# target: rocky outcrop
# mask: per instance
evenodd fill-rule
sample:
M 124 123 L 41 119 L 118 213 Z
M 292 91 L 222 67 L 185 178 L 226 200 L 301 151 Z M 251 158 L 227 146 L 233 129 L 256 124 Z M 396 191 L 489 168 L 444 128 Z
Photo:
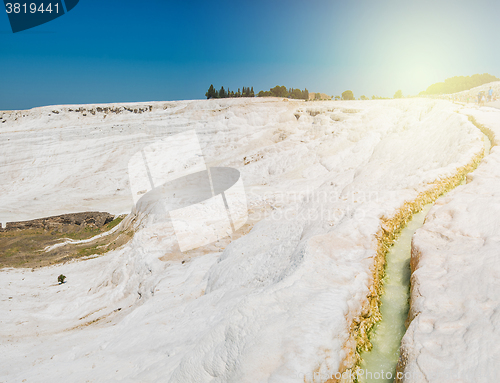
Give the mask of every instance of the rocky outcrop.
M 88 227 L 93 228 L 100 228 L 113 220 L 114 216 L 108 213 L 98 212 L 83 212 L 81 213 L 67 214 L 27 221 L 15 222 L 8 222 L 5 228 L 0 227 L 0 231 L 10 231 L 32 229 L 57 230 L 57 231 L 64 232 L 66 228 L 78 226 L 82 228 Z

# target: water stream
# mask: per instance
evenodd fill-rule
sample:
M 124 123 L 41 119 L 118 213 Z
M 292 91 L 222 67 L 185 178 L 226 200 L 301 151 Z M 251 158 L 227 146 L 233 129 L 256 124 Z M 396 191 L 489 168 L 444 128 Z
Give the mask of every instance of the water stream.
M 396 367 L 399 357 L 399 349 L 402 338 L 406 330 L 405 323 L 409 309 L 411 271 L 410 266 L 412 237 L 416 230 L 422 226 L 426 216 L 433 204 L 428 204 L 420 212 L 413 215 L 412 219 L 402 231 L 395 243 L 390 249 L 386 257 L 385 275 L 383 279 L 384 292 L 381 298 L 381 304 L 380 308 L 382 320 L 375 325 L 370 333 L 370 340 L 373 346 L 372 351 L 361 353 L 362 361 L 360 367 L 362 371 L 358 375 L 358 383 L 393 383 L 396 373 Z M 484 136 L 485 150 L 485 155 L 489 154 L 491 143 L 487 136 Z
M 371 351 L 362 353 L 363 360 L 360 367 L 365 372 L 358 379 L 360 383 L 378 382 L 394 382 L 396 365 L 399 357 L 399 348 L 401 340 L 406 330 L 405 323 L 409 309 L 410 285 L 410 275 L 411 240 L 415 231 L 422 226 L 426 216 L 433 204 L 427 204 L 422 211 L 414 215 L 409 223 L 401 232 L 399 237 L 386 256 L 385 278 L 383 278 L 384 292 L 381 298 L 381 304 L 380 308 L 382 320 L 375 325 L 371 331 L 370 337 L 373 347 Z

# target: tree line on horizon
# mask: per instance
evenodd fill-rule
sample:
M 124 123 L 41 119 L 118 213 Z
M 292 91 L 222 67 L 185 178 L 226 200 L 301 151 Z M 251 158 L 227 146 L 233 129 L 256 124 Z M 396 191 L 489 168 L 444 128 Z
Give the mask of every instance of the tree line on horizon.
M 227 90 L 222 86 L 220 90 L 214 88 L 212 83 L 205 95 L 207 99 L 216 98 L 226 98 L 249 97 L 276 97 L 298 99 L 309 100 L 309 92 L 306 87 L 303 91 L 297 88 L 290 88 L 288 89 L 284 86 L 280 86 L 278 85 L 267 91 L 260 90 L 256 96 L 252 87 L 243 87 L 242 91 L 238 88 L 237 92 Z M 332 99 L 339 100 L 355 100 L 354 93 L 350 90 L 342 92 L 342 96 L 332 96 Z M 394 96 L 394 98 L 399 98 L 403 97 L 401 90 L 398 90 Z M 371 100 L 378 99 L 391 99 L 386 97 L 381 97 L 373 95 Z M 369 100 L 367 96 L 362 95 L 359 100 Z
M 303 90 L 291 88 L 288 89 L 284 86 L 278 86 L 278 85 L 268 91 L 260 90 L 256 97 L 279 97 L 297 99 L 301 99 L 308 100 L 309 94 L 307 87 Z M 239 87 L 237 92 L 231 91 L 230 92 L 229 87 L 226 91 L 223 86 L 218 90 L 214 88 L 212 83 L 205 95 L 207 99 L 216 98 L 226 98 L 249 97 L 255 97 L 255 95 L 253 87 L 243 87 L 241 92 Z
M 255 97 L 253 87 L 243 87 L 241 92 L 239 87 L 237 92 L 230 91 L 228 87 L 226 91 L 222 85 L 220 90 L 216 90 L 212 83 L 205 95 L 207 99 L 216 98 L 226 98 L 249 97 Z
M 342 99 L 343 100 L 356 100 L 355 96 L 351 90 L 347 90 L 342 93 L 342 96 L 332 96 L 332 99 L 338 100 Z M 397 90 L 399 91 L 396 91 L 393 97 L 394 99 L 399 98 L 404 98 L 403 94 L 401 90 Z M 371 100 L 392 99 L 389 97 L 382 97 L 374 95 L 372 95 Z M 364 95 L 361 95 L 359 99 L 360 100 L 369 100 L 369 98 Z
M 288 89 L 284 86 L 278 86 L 278 85 L 268 91 L 261 90 L 257 95 L 259 97 L 280 97 L 287 98 L 298 99 L 309 100 L 309 92 L 306 87 L 303 91 L 299 89 L 290 88 Z
M 238 88 L 237 92 L 226 90 L 223 86 L 218 90 L 214 88 L 212 83 L 205 95 L 207 99 L 216 98 L 226 98 L 249 97 L 276 97 L 309 100 L 309 92 L 306 87 L 303 91 L 297 88 L 290 88 L 288 89 L 284 86 L 280 86 L 278 85 L 267 91 L 260 90 L 256 96 L 252 87 L 243 87 L 242 91 Z M 339 100 L 355 100 L 354 93 L 350 90 L 342 92 L 342 96 L 332 96 L 332 99 Z M 398 90 L 394 96 L 394 98 L 399 98 L 403 97 L 401 90 Z M 381 97 L 373 95 L 371 99 L 388 99 L 390 98 Z M 367 96 L 362 95 L 359 100 L 369 100 Z
M 306 87 L 304 90 L 290 88 L 288 89 L 284 86 L 276 86 L 267 91 L 261 90 L 256 96 L 252 87 L 243 87 L 241 92 L 239 88 L 237 92 L 226 90 L 222 86 L 220 90 L 216 90 L 212 83 L 205 95 L 207 99 L 214 98 L 252 97 L 276 97 L 309 100 L 309 92 Z M 484 84 L 496 81 L 500 81 L 500 79 L 487 73 L 475 74 L 471 76 L 457 76 L 447 79 L 443 82 L 436 83 L 429 86 L 426 91 L 420 92 L 418 96 L 446 94 L 451 94 L 471 89 Z M 332 96 L 332 99 L 339 100 L 356 100 L 352 91 L 347 90 L 340 96 Z M 394 94 L 393 98 L 404 98 L 403 94 L 400 89 Z M 391 99 L 388 97 L 381 97 L 373 95 L 371 100 L 382 99 Z M 362 95 L 359 100 L 368 100 L 368 97 Z

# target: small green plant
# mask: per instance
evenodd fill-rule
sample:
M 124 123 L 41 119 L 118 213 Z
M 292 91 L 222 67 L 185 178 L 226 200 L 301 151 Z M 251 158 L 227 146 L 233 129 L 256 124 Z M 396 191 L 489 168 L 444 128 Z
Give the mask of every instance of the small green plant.
M 58 283 L 60 284 L 64 283 L 64 282 L 66 278 L 67 277 L 62 274 L 61 273 L 58 277 Z
M 119 224 L 123 219 L 123 218 L 124 217 L 120 216 L 116 218 L 113 221 L 109 222 L 106 226 L 107 230 L 110 230 Z

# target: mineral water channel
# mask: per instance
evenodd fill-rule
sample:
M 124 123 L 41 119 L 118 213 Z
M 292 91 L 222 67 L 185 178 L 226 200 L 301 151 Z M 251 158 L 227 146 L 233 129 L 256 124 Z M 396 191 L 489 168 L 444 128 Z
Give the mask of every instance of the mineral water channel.
M 410 266 L 412 237 L 416 230 L 422 226 L 426 216 L 433 205 L 433 203 L 427 205 L 419 212 L 413 215 L 412 219 L 401 232 L 398 238 L 386 256 L 385 275 L 383 279 L 384 292 L 382 296 L 380 310 L 383 319 L 375 325 L 370 333 L 370 340 L 373 346 L 371 351 L 362 353 L 361 371 L 357 374 L 359 383 L 393 383 L 396 375 L 396 367 L 399 357 L 399 349 L 402 338 L 406 330 L 405 323 L 408 314 L 410 301 L 410 284 L 411 270 Z M 485 148 L 485 156 L 489 154 L 491 143 L 486 134 L 484 138 Z
M 411 248 L 411 242 L 414 232 L 423 225 L 426 216 L 433 204 L 428 204 L 418 213 L 414 214 L 411 220 L 401 232 L 396 242 L 390 249 L 386 257 L 385 275 L 383 279 L 384 292 L 381 298 L 381 304 L 380 308 L 382 320 L 375 325 L 370 333 L 370 340 L 373 346 L 371 351 L 362 353 L 361 372 L 358 373 L 360 383 L 378 382 L 393 382 L 396 374 L 396 366 L 398 361 L 400 342 L 406 330 L 405 323 L 408 314 L 410 293 L 410 280 L 411 272 L 410 268 Z

